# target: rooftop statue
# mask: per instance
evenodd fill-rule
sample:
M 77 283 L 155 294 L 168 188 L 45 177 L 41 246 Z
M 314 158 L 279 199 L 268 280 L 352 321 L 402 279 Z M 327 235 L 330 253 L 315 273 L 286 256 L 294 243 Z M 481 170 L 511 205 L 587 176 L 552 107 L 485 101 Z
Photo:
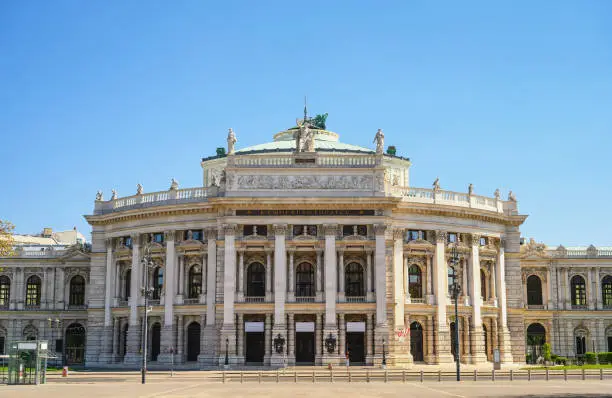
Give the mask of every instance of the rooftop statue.
M 324 130 L 326 129 L 326 120 L 328 116 L 328 112 L 324 114 L 318 114 L 313 118 L 310 120 L 312 128 Z
M 117 198 L 117 191 L 114 189 L 112 189 L 112 193 L 111 200 L 116 200 Z
M 305 119 L 297 120 L 298 130 L 295 134 L 296 144 L 296 152 L 315 152 L 314 141 L 314 131 L 310 128 L 314 127 L 312 123 L 312 119 L 310 119 L 305 116 Z
M 102 201 L 103 199 L 103 195 L 102 191 L 98 190 L 96 194 L 96 201 Z
M 433 183 L 432 186 L 433 184 L 433 190 L 435 191 L 439 191 L 441 189 L 439 181 L 439 177 L 437 177 Z
M 179 187 L 179 183 L 173 178 L 172 177 L 171 182 L 170 190 L 177 190 Z
M 233 155 L 235 151 L 234 147 L 237 140 L 234 133 L 232 128 L 230 128 L 228 134 L 227 139 L 228 151 L 228 155 Z
M 137 185 L 137 190 L 136 195 L 142 195 L 143 193 L 143 187 L 139 182 Z
M 374 141 L 372 141 L 376 143 L 376 154 L 383 154 L 384 146 L 384 135 L 382 131 L 382 129 L 378 129 L 377 133 L 376 133 Z

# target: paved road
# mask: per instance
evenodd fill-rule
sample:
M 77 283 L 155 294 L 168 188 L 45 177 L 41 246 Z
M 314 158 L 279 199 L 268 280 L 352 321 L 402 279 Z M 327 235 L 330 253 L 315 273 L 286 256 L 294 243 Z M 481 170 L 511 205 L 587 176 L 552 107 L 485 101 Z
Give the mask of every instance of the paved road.
M 444 397 L 612 397 L 612 380 L 560 381 L 498 381 L 494 383 L 489 381 L 465 381 L 460 383 L 447 381 L 422 383 L 418 382 L 367 383 L 325 382 L 315 384 L 305 381 L 296 383 L 229 383 L 225 384 L 192 378 L 172 379 L 150 377 L 148 383 L 143 386 L 138 378 L 129 376 L 124 378 L 109 375 L 91 382 L 92 378 L 69 382 L 58 380 L 42 386 L 0 386 L 0 397 L 21 398 L 59 397 L 64 398 L 133 398 L 158 398 L 169 397 L 182 398 L 237 397 L 260 398 L 277 397 L 306 398 L 368 397 L 401 398 L 420 397 L 425 398 Z

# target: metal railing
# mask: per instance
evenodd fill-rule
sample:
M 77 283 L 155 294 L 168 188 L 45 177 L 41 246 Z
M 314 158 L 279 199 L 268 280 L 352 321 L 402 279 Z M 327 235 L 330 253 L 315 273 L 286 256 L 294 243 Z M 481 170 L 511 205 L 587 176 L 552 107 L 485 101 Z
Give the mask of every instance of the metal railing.
M 200 300 L 199 298 L 188 298 L 183 300 L 183 305 L 192 305 L 199 304 Z
M 295 302 L 302 303 L 310 303 L 315 302 L 315 296 L 296 296 L 295 298 Z

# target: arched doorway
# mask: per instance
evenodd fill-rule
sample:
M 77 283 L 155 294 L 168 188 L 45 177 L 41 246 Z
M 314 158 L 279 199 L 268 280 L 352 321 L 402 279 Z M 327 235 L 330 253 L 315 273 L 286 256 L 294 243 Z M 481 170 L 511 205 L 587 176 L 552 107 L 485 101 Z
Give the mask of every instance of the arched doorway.
M 187 330 L 187 361 L 190 362 L 197 361 L 198 357 L 200 353 L 200 324 L 196 322 L 189 323 Z
M 410 347 L 411 353 L 413 357 L 413 361 L 417 362 L 421 362 L 424 360 L 423 353 L 423 332 L 422 325 L 418 322 L 415 321 L 410 324 Z
M 161 333 L 161 324 L 156 322 L 151 329 L 151 361 L 156 361 L 160 353 Z
M 84 363 L 84 359 L 86 338 L 86 330 L 80 323 L 74 323 L 69 325 L 66 331 L 65 358 L 67 365 L 79 365 Z
M 544 327 L 539 323 L 531 323 L 527 329 L 526 344 L 526 362 L 531 364 L 536 363 L 538 359 L 542 353 L 542 346 L 546 341 L 546 332 Z
M 541 281 L 539 277 L 535 275 L 530 275 L 527 279 L 527 305 L 542 305 L 543 302 L 542 297 L 542 286 Z

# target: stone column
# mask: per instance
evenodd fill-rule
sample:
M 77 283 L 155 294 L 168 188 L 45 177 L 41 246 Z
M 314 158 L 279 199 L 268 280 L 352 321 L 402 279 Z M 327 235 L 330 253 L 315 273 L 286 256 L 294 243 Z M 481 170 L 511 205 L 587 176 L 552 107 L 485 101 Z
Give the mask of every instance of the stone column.
M 323 330 L 323 314 L 316 314 L 315 337 L 315 364 L 320 365 L 322 360 L 323 350 L 322 332 Z
M 566 310 L 570 310 L 572 309 L 571 296 L 571 287 L 569 277 L 569 271 L 568 267 L 563 269 L 564 273 L 565 297 L 566 301 Z
M 269 248 L 265 250 L 266 256 L 266 299 L 265 297 L 266 302 L 268 302 L 272 300 L 272 267 L 271 256 L 272 252 Z
M 473 234 L 471 238 L 471 248 L 470 267 L 472 278 L 471 288 L 470 292 L 472 303 L 472 330 L 470 330 L 473 348 L 471 362 L 475 364 L 486 362 L 486 357 L 484 351 L 484 345 L 481 312 L 482 300 L 481 295 L 479 245 L 480 235 Z
M 207 345 L 211 343 L 207 341 L 207 334 L 203 332 L 202 327 L 206 322 L 206 314 L 200 314 L 200 318 L 199 323 L 201 327 L 200 340 L 200 352 L 197 358 L 198 364 L 206 364 L 209 360 L 209 356 L 207 353 Z
M 595 294 L 594 292 L 595 298 L 596 308 L 599 310 L 603 309 L 603 303 L 601 291 L 601 282 L 600 269 L 601 268 L 598 267 L 594 268 L 595 276 Z
M 206 299 L 208 286 L 207 285 L 207 275 L 208 269 L 207 258 L 207 254 L 202 254 L 201 257 L 201 265 L 202 263 L 201 272 L 202 274 L 201 287 L 202 294 Z M 183 277 L 185 276 L 186 270 L 184 264 L 183 265 Z
M 338 354 L 341 358 L 345 358 L 346 350 L 346 325 L 345 314 L 341 313 L 338 314 L 339 322 L 338 320 L 339 329 L 338 350 Z M 345 362 L 342 359 L 341 362 Z
M 118 318 L 114 318 L 116 319 L 113 319 L 112 338 L 112 351 L 111 356 L 109 360 L 109 363 L 114 363 L 116 360 L 118 356 L 118 344 L 120 333 L 120 323 Z
M 177 318 L 177 345 L 176 349 L 177 355 L 177 359 L 176 357 L 177 362 L 182 363 L 184 359 L 184 338 L 185 334 L 184 325 L 184 316 L 180 314 Z
M 507 305 L 506 296 L 505 273 L 505 240 L 501 239 L 499 243 L 496 272 L 496 278 L 498 289 L 499 319 L 500 323 L 499 328 L 499 339 L 500 359 L 502 363 L 512 363 L 513 359 L 511 351 L 511 346 L 510 335 L 507 323 Z
M 337 342 L 338 336 L 337 321 L 336 316 L 337 282 L 336 240 L 337 225 L 324 225 L 325 235 L 325 314 L 323 340 L 324 341 L 330 336 L 335 337 Z M 322 365 L 326 365 L 330 363 L 334 364 L 338 363 L 338 356 L 333 354 L 328 353 L 324 348 L 323 353 Z
M 498 325 L 497 318 L 492 318 L 491 321 L 492 326 L 491 329 L 492 345 L 492 349 L 498 348 L 499 346 L 498 329 Z
M 387 321 L 386 304 L 386 242 L 385 237 L 386 225 L 382 224 L 378 224 L 374 226 L 375 232 L 375 267 L 376 311 L 376 319 L 377 325 L 386 325 Z
M 322 260 L 323 250 L 317 247 L 316 252 L 316 301 L 321 302 L 323 298 L 323 291 L 322 270 Z
M 235 323 L 235 310 L 234 305 L 236 290 L 236 256 L 235 239 L 236 225 L 227 223 L 224 227 L 224 286 L 223 297 L 224 301 L 223 306 L 223 324 L 221 332 L 221 342 L 229 341 L 229 348 L 228 355 L 230 357 L 230 364 L 236 364 Z M 219 355 L 219 364 L 224 364 L 224 355 Z
M 244 301 L 244 286 L 245 282 L 244 277 L 244 249 L 240 249 L 238 250 L 239 256 L 238 273 L 237 288 L 238 292 L 237 296 L 238 302 L 240 302 Z
M 394 328 L 404 328 L 404 309 L 405 299 L 404 295 L 405 289 L 405 277 L 404 268 L 405 266 L 403 252 L 403 239 L 404 231 L 401 229 L 393 229 L 393 259 L 394 299 Z M 397 336 L 394 333 L 394 335 L 397 340 Z
M 552 290 L 553 281 L 552 280 L 552 273 L 549 265 L 546 272 L 546 288 L 547 296 L 546 309 L 551 310 L 555 308 L 555 304 L 553 299 Z
M 49 283 L 48 278 L 49 280 L 48 273 L 48 269 L 49 268 L 45 267 L 43 269 L 43 273 L 41 289 L 41 298 L 40 309 L 47 309 L 48 301 L 48 285 Z
M 165 261 L 164 287 L 165 292 L 163 326 L 161 333 L 161 352 L 158 358 L 158 362 L 168 364 L 172 362 L 172 355 L 170 351 L 173 346 L 173 334 L 174 328 L 173 324 L 174 318 L 174 307 L 175 289 L 177 284 L 176 271 L 175 231 L 165 231 L 166 254 Z
M 279 335 L 283 336 L 287 342 L 287 337 L 285 313 L 286 292 L 287 278 L 287 264 L 285 238 L 287 227 L 286 225 L 274 225 L 275 236 L 274 255 L 274 323 L 272 335 L 272 339 Z M 284 355 L 277 353 L 272 346 L 271 365 L 277 367 L 284 366 Z
M 410 299 L 409 282 L 409 270 L 408 257 L 404 255 L 403 264 L 403 273 L 402 277 L 403 285 L 403 290 L 405 298 L 405 303 L 410 303 Z
M 245 362 L 245 352 L 244 347 L 245 343 L 244 320 L 243 313 L 237 313 L 238 321 L 237 329 L 238 343 L 238 364 L 243 365 Z
M 264 333 L 264 340 L 265 338 L 264 347 L 264 365 L 269 365 L 271 352 L 271 337 L 272 329 L 271 331 L 272 325 L 271 314 L 265 314 Z
M 295 269 L 294 260 L 295 248 L 291 248 L 287 250 L 289 254 L 288 277 L 288 291 L 287 302 L 295 302 L 295 286 L 294 275 Z
M 338 256 L 338 281 L 339 285 L 338 292 L 338 302 L 345 302 L 345 278 L 344 255 L 344 248 L 340 248 L 337 250 Z
M 206 231 L 207 239 L 207 268 L 206 275 L 207 293 L 206 302 L 207 306 L 206 317 L 206 326 L 214 326 L 215 322 L 216 288 L 217 248 L 216 244 L 217 231 L 213 229 Z
M 436 243 L 434 259 L 434 280 L 436 303 L 435 323 L 437 327 L 435 333 L 435 337 L 436 355 L 435 359 L 436 363 L 448 363 L 454 361 L 451 351 L 450 331 L 447 322 L 446 305 L 447 307 L 447 266 L 445 249 L 445 245 L 447 234 L 443 231 L 436 231 Z
M 493 305 L 496 306 L 498 305 L 497 295 L 495 270 L 497 266 L 495 262 L 491 262 L 491 274 L 489 277 L 491 289 L 490 295 L 493 301 Z
M 366 299 L 369 303 L 373 300 L 372 281 L 372 275 L 373 273 L 371 257 L 372 257 L 372 250 L 368 249 L 366 251 L 366 260 L 367 264 L 366 265 L 367 269 L 366 284 Z
M 593 273 L 593 269 L 589 268 L 587 268 L 587 301 L 588 310 L 593 310 L 595 309 L 594 304 L 594 287 L 592 275 Z
M 133 235 L 132 240 L 133 244 L 132 249 L 131 279 L 130 284 L 131 297 L 129 299 L 130 310 L 128 334 L 127 339 L 127 352 L 123 362 L 129 365 L 136 365 L 140 363 L 141 359 L 141 324 L 139 316 L 138 307 L 140 299 L 141 268 L 139 251 L 140 245 L 140 235 Z
M 473 302 L 470 297 L 471 293 L 470 282 L 470 277 L 469 279 L 470 272 L 468 264 L 466 260 L 460 257 L 460 266 L 462 270 L 462 293 L 465 306 L 469 306 Z
M 294 314 L 289 312 L 288 317 L 288 322 L 287 329 L 288 333 L 287 338 L 287 360 L 288 358 L 287 365 L 295 365 L 295 331 Z
M 435 363 L 434 351 L 433 349 L 434 345 L 433 316 L 428 315 L 426 319 L 425 332 L 425 341 L 426 345 L 425 360 L 428 364 Z
M 64 310 L 64 290 L 65 292 L 64 284 L 65 286 L 64 279 L 65 273 L 64 268 L 56 267 L 57 273 L 57 286 L 56 303 L 55 308 L 59 310 Z M 24 276 L 23 271 L 20 274 L 20 278 L 19 289 L 16 293 L 16 298 L 18 302 L 22 305 L 24 301 L 25 297 L 22 295 L 25 294 L 24 285 Z M 18 309 L 23 309 L 22 306 Z
M 426 286 L 427 290 L 426 295 L 427 293 L 427 304 L 431 305 L 434 304 L 433 285 L 434 287 L 434 276 L 432 264 L 432 257 L 428 254 L 426 255 L 427 271 L 427 282 Z
M 373 354 L 372 337 L 374 334 L 374 325 L 372 321 L 372 317 L 368 316 L 366 318 L 366 333 L 365 337 L 366 357 L 366 365 L 372 364 L 373 358 Z

